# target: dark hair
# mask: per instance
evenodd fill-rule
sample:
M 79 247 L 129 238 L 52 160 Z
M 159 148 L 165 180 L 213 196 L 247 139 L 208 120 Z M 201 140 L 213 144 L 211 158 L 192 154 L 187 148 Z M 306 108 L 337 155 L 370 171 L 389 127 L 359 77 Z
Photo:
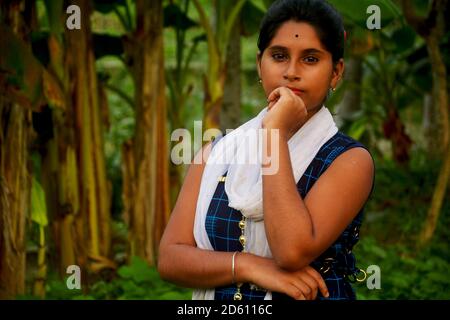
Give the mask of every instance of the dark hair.
M 269 8 L 261 23 L 258 41 L 258 47 L 261 55 L 267 47 L 281 25 L 285 22 L 292 20 L 298 22 L 304 22 L 308 23 L 314 27 L 323 46 L 331 53 L 332 57 L 333 63 L 337 63 L 344 53 L 344 30 L 342 17 L 330 4 L 323 0 L 277 0 Z

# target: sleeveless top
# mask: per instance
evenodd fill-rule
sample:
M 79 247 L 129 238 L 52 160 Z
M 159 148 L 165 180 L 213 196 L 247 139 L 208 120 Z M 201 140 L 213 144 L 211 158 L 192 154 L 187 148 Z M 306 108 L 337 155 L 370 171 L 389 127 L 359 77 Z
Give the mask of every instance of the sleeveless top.
M 356 299 L 355 293 L 350 283 L 362 280 L 362 270 L 357 268 L 355 258 L 351 250 L 359 239 L 359 232 L 363 215 L 363 208 L 360 211 L 339 237 L 326 251 L 309 265 L 314 268 L 321 274 L 328 288 L 329 297 L 325 298 L 318 293 L 317 299 L 346 300 L 352 300 Z M 221 180 L 218 184 L 209 206 L 206 217 L 205 226 L 211 244 L 215 251 L 225 251 L 229 252 L 242 251 L 242 246 L 239 240 L 241 230 L 238 225 L 242 217 L 241 212 L 228 206 L 228 198 L 224 187 L 225 183 Z M 340 132 L 338 132 L 323 145 L 304 173 L 297 184 L 298 191 L 303 199 L 319 178 L 336 158 L 345 151 L 355 147 L 361 147 L 365 148 L 362 144 Z M 266 292 L 252 285 L 246 283 L 241 286 L 242 300 L 253 300 L 264 299 Z M 215 300 L 232 300 L 237 288 L 235 284 L 215 288 Z M 292 298 L 282 293 L 272 292 L 272 300 Z M 212 142 L 214 146 L 218 139 Z

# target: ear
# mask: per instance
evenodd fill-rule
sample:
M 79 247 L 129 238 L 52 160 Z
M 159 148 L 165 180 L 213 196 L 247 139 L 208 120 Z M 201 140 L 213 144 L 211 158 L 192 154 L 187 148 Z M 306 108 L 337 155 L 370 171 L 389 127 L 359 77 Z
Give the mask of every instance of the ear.
M 256 62 L 257 70 L 259 78 L 261 78 L 261 62 L 262 56 L 260 52 L 258 52 L 256 56 Z
M 336 87 L 341 79 L 342 79 L 345 67 L 344 62 L 345 61 L 341 58 L 334 66 L 333 70 L 332 77 L 330 85 L 332 88 L 336 88 Z

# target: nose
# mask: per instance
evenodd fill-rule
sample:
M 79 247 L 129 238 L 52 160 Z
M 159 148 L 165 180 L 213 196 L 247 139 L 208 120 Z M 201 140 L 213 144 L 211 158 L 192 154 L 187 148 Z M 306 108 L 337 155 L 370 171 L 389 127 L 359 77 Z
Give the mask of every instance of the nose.
M 284 77 L 286 80 L 291 81 L 297 81 L 301 79 L 298 70 L 296 61 L 294 59 L 289 63 L 288 67 L 285 72 Z

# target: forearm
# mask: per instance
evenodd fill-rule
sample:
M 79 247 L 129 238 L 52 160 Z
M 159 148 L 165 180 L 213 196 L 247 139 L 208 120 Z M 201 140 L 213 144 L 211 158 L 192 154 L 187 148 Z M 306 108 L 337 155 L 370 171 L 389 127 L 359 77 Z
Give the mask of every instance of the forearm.
M 280 131 L 278 139 L 271 140 L 269 132 L 268 139 L 264 138 L 263 143 L 266 149 L 266 154 L 273 159 L 278 157 L 279 165 L 277 173 L 270 175 L 263 175 L 263 203 L 265 228 L 268 241 L 274 258 L 281 267 L 288 269 L 300 268 L 309 264 L 312 258 L 310 254 L 310 249 L 314 244 L 314 228 L 311 216 L 306 206 L 297 189 L 295 180 L 293 175 L 292 168 L 287 141 L 289 136 Z M 274 143 L 278 143 L 279 155 L 275 155 Z
M 189 245 L 175 244 L 167 246 L 164 254 L 159 257 L 158 266 L 158 270 L 163 279 L 177 284 L 181 286 L 196 288 L 211 288 L 231 284 L 233 280 L 232 275 L 232 260 L 233 252 L 223 252 L 200 249 Z M 235 257 L 235 282 L 249 282 L 250 280 L 248 272 L 249 268 L 245 266 L 251 259 L 247 253 L 238 253 Z

